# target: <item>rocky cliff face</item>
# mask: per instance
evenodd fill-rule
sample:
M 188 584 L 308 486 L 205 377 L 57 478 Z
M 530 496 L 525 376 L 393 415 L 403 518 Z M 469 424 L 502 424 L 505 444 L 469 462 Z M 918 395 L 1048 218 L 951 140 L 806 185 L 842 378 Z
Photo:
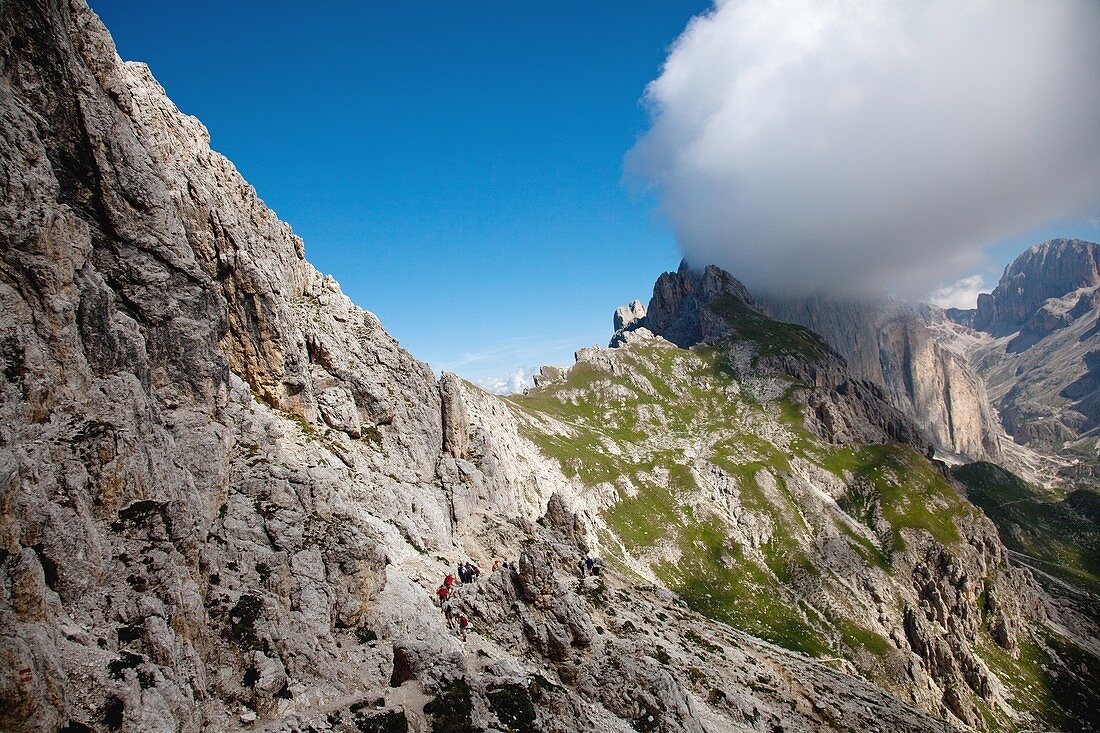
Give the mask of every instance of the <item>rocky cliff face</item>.
M 700 272 L 693 271 L 684 261 L 676 273 L 664 273 L 657 280 L 644 320 L 637 319 L 631 324 L 636 327 L 642 324 L 654 333 L 683 348 L 718 339 L 729 331 L 729 325 L 722 317 L 706 306 L 720 298 L 728 297 L 752 307 L 756 304 L 746 288 L 730 274 L 714 266 L 707 266 Z
M 1000 439 L 1003 431 L 991 406 L 983 382 L 963 359 L 937 342 L 916 310 L 892 301 L 837 301 L 823 298 L 793 299 L 764 298 L 762 307 L 770 316 L 805 326 L 822 335 L 829 344 L 844 356 L 854 374 L 881 387 L 892 405 L 915 421 L 930 437 L 938 450 L 969 459 L 1001 459 Z
M 1018 332 L 1028 333 L 1036 329 L 1036 334 L 1051 330 L 1040 328 L 1044 319 L 1039 312 L 1055 316 L 1055 308 L 1043 308 L 1048 300 L 1061 298 L 1082 289 L 1092 289 L 1100 284 L 1100 246 L 1081 240 L 1055 239 L 1030 248 L 1009 265 L 992 293 L 980 294 L 976 311 L 956 311 L 951 315 L 954 319 L 998 337 Z M 1079 293 L 1075 301 L 1086 300 L 1085 311 L 1095 306 L 1085 293 Z
M 353 676 L 385 660 L 386 652 L 350 644 L 368 621 L 367 598 L 389 587 L 386 570 L 409 548 L 451 545 L 448 497 L 434 487 L 442 430 L 439 392 L 430 370 L 401 351 L 373 316 L 355 307 L 304 260 L 302 242 L 264 206 L 227 160 L 209 150 L 206 130 L 174 108 L 144 66 L 119 62 L 107 32 L 83 3 L 7 2 L 0 9 L 2 203 L 0 209 L 3 370 L 0 445 L 4 498 L 0 515 L 3 602 L 0 653 L 6 672 L 0 685 L 0 726 L 6 730 L 191 729 L 280 710 L 359 690 Z
M 224 158 L 211 151 L 205 129 L 174 107 L 143 65 L 119 61 L 105 28 L 81 0 L 22 0 L 0 4 L 0 560 L 0 729 L 14 731 L 386 730 L 457 731 L 949 730 L 959 720 L 1042 717 L 1044 700 L 1014 688 L 1015 654 L 1057 626 L 1028 624 L 1047 613 L 1045 598 L 1025 574 L 1011 569 L 982 521 L 919 454 L 891 440 L 903 422 L 866 423 L 835 379 L 837 367 L 819 342 L 798 331 L 770 354 L 736 341 L 777 326 L 730 300 L 723 352 L 707 360 L 653 338 L 670 370 L 660 381 L 646 377 L 649 343 L 585 353 L 573 370 L 545 374 L 544 387 L 524 399 L 500 400 L 448 374 L 440 381 L 304 260 L 304 247 Z M 678 551 L 720 562 L 724 576 L 667 576 L 647 538 L 650 504 L 629 504 L 631 484 L 581 478 L 609 468 L 650 476 L 637 489 L 677 491 L 671 512 L 708 523 L 717 506 L 736 533 L 728 543 L 706 534 Z M 688 459 L 711 440 L 674 416 L 684 400 L 723 418 L 712 434 L 730 442 L 725 474 L 758 476 L 757 484 L 708 473 L 707 494 L 678 489 L 684 471 L 711 470 Z M 463 642 L 431 599 L 445 572 L 470 557 L 486 569 L 481 581 L 458 588 L 451 600 L 473 625 Z M 708 582 L 747 591 L 781 589 L 790 605 L 733 616 L 705 603 Z M 611 409 L 631 393 L 604 380 L 605 371 L 630 382 L 650 400 L 636 411 Z M 925 503 L 959 512 L 955 538 L 920 512 Z M 808 452 L 786 469 L 759 464 L 795 439 Z M 581 579 L 574 569 L 587 550 L 609 558 L 601 576 Z M 622 452 L 624 421 L 640 419 L 639 461 Z M 1047 684 L 1063 659 L 1047 647 L 1033 682 Z M 812 559 L 821 581 L 804 576 L 799 552 Z M 559 412 L 582 403 L 594 410 L 580 420 Z M 845 586 L 855 591 L 843 609 L 833 606 Z M 597 385 L 598 407 L 585 400 L 585 384 Z M 811 379 L 792 402 L 790 381 Z M 869 625 L 844 631 L 831 617 Z M 802 589 L 816 594 L 808 607 L 796 600 Z M 824 469 L 808 455 L 841 462 Z M 989 637 L 990 650 L 967 644 Z
M 1011 264 L 992 293 L 980 296 L 977 309 L 967 311 L 926 309 L 925 319 L 941 342 L 961 354 L 988 385 L 991 398 L 1008 433 L 1020 443 L 1053 455 L 1061 465 L 1062 481 L 1090 484 L 1100 473 L 1095 431 L 1100 424 L 1100 381 L 1096 378 L 1100 339 L 1100 276 L 1096 265 L 1100 258 L 1100 245 L 1079 240 L 1058 239 L 1032 247 Z
M 878 442 L 887 439 L 910 443 L 924 453 L 931 447 L 919 427 L 884 403 L 881 392 L 875 385 L 854 377 L 844 358 L 827 345 L 815 332 L 793 324 L 777 323 L 767 316 L 745 287 L 730 274 L 712 265 L 696 273 L 684 261 L 676 273 L 665 273 L 657 280 L 649 307 L 642 311 L 632 309 L 633 319 L 623 319 L 617 310 L 612 347 L 630 342 L 631 336 L 655 334 L 683 348 L 706 344 L 722 347 L 749 342 L 759 344 L 745 370 L 775 371 L 817 388 L 813 402 L 824 436 L 834 441 Z M 730 353 L 731 364 L 741 358 Z

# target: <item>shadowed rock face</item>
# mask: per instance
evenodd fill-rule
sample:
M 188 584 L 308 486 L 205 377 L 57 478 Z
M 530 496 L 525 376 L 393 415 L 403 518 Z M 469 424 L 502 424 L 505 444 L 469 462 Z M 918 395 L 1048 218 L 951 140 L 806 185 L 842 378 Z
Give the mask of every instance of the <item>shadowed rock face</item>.
M 676 273 L 663 273 L 654 285 L 653 294 L 643 322 L 654 333 L 683 348 L 720 338 L 728 329 L 728 325 L 712 312 L 707 310 L 706 305 L 721 296 L 728 296 L 739 300 L 750 306 L 754 304 L 752 297 L 744 286 L 730 274 L 713 265 L 708 265 L 700 272 L 692 270 L 684 260 Z

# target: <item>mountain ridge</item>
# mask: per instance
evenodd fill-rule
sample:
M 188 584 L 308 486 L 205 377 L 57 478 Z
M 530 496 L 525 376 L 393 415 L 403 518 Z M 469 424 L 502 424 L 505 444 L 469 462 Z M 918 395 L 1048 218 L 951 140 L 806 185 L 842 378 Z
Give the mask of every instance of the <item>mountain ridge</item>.
M 657 280 L 649 306 L 633 305 L 617 310 L 612 346 L 624 342 L 638 328 L 664 336 L 677 345 L 688 346 L 713 339 L 729 329 L 729 325 L 701 306 L 721 293 L 724 281 L 735 299 L 779 321 L 797 324 L 824 338 L 829 351 L 837 355 L 858 380 L 876 385 L 886 396 L 889 403 L 916 423 L 931 439 L 939 451 L 966 459 L 1001 459 L 1001 428 L 982 384 L 965 361 L 938 343 L 915 309 L 893 301 L 843 301 L 824 298 L 798 299 L 753 296 L 731 275 L 711 265 L 695 273 L 685 260 L 676 273 L 667 273 Z
M 1031 247 L 1008 266 L 993 293 L 980 295 L 978 307 L 970 311 L 925 309 L 925 319 L 943 345 L 962 355 L 989 386 L 989 394 L 1008 433 L 1019 443 L 1052 456 L 1059 463 L 1057 480 L 1068 485 L 1088 485 L 1100 475 L 1100 443 L 1095 435 L 1100 423 L 1100 382 L 1095 377 L 1096 354 L 1100 354 L 1100 274 L 1096 268 L 1100 257 L 1100 245 L 1082 240 L 1056 239 Z
M 144 66 L 119 60 L 107 31 L 82 0 L 18 0 L 0 5 L 0 159 L 7 174 L 0 182 L 0 355 L 0 660 L 0 727 L 11 731 L 398 730 L 686 731 L 737 729 L 942 731 L 1079 720 L 1078 708 L 1053 706 L 1090 685 L 1074 641 L 1094 627 L 1011 565 L 994 529 L 936 464 L 892 435 L 909 425 L 870 388 L 860 388 L 817 337 L 768 319 L 740 298 L 724 299 L 700 316 L 720 328 L 714 344 L 682 350 L 655 334 L 616 349 L 582 350 L 576 365 L 522 398 L 498 399 L 449 374 L 439 380 L 305 260 L 304 245 L 257 197 L 194 119 L 180 114 Z M 472 623 L 461 636 L 431 599 L 445 576 L 466 559 L 483 566 L 482 579 L 453 591 L 452 607 Z M 581 577 L 575 568 L 588 551 L 601 557 L 599 575 Z
M 1049 299 L 1062 297 L 1082 288 L 1092 288 L 1100 283 L 1100 246 L 1094 243 L 1077 239 L 1058 238 L 1031 246 L 1006 267 L 995 289 L 990 293 L 980 293 L 976 309 L 971 310 L 949 309 L 948 314 L 952 320 L 998 337 L 1025 330 L 1035 313 Z

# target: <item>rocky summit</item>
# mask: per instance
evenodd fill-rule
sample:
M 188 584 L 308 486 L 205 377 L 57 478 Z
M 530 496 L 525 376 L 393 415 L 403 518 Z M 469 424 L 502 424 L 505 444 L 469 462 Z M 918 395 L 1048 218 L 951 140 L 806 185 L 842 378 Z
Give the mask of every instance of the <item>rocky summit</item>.
M 438 378 L 306 261 L 303 243 L 268 209 L 226 159 L 211 150 L 204 126 L 176 109 L 144 65 L 119 60 L 109 34 L 82 0 L 7 0 L 0 5 L 0 576 L 0 729 L 7 731 L 423 731 L 574 732 L 1095 730 L 1099 657 L 1092 554 L 1067 557 L 1070 548 L 1096 547 L 1096 492 L 1084 489 L 1059 501 L 990 463 L 954 469 L 936 460 L 927 421 L 808 328 L 775 320 L 732 275 L 713 267 L 662 274 L 648 307 L 636 302 L 615 313 L 613 348 L 583 348 L 572 368 L 544 368 L 529 393 L 497 398 L 448 373 Z
M 1016 442 L 1052 458 L 1053 482 L 1069 486 L 1094 487 L 1100 482 L 1100 442 L 1096 436 L 1100 425 L 1100 273 L 1100 245 L 1080 240 L 1056 239 L 1030 248 L 1008 266 L 994 291 L 980 296 L 976 309 L 965 311 L 927 308 L 924 314 L 938 341 L 961 356 L 988 386 L 988 393 L 1004 427 Z

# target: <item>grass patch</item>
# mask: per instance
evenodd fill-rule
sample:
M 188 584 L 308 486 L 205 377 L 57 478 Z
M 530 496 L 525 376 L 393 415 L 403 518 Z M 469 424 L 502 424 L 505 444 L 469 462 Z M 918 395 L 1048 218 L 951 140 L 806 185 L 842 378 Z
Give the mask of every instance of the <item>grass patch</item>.
M 977 462 L 953 468 L 952 473 L 966 487 L 968 496 L 995 524 L 1002 541 L 1008 548 L 1029 558 L 1029 564 L 1095 597 L 1100 594 L 1100 524 L 1091 510 L 1100 500 L 1100 493 L 1089 490 L 1078 490 L 1066 497 L 1041 491 L 1001 467 L 986 462 Z M 1083 610 L 1100 619 L 1100 605 L 1096 599 L 1086 600 Z M 1064 590 L 1039 574 L 1038 579 L 1053 592 L 1064 594 Z
M 570 474 L 589 486 L 612 484 L 619 499 L 603 513 L 608 528 L 599 535 L 611 567 L 639 580 L 649 570 L 699 613 L 787 648 L 816 656 L 888 654 L 890 641 L 846 618 L 828 618 L 803 599 L 830 579 L 812 562 L 809 546 L 814 533 L 787 483 L 795 457 L 815 463 L 865 491 L 861 497 L 854 490 L 849 512 L 870 526 L 877 511 L 887 541 L 877 544 L 838 519 L 838 527 L 866 564 L 890 572 L 889 552 L 900 543 L 903 529 L 924 529 L 945 545 L 960 541 L 956 521 L 968 504 L 924 458 L 905 446 L 831 446 L 820 443 L 804 426 L 804 385 L 790 384 L 781 399 L 761 403 L 744 392 L 725 356 L 712 346 L 684 350 L 643 341 L 614 351 L 615 373 L 583 362 L 573 367 L 562 381 L 507 398 L 518 417 L 521 431 Z M 816 336 L 797 327 L 771 321 L 740 305 L 731 311 L 749 337 L 764 339 L 764 355 L 828 354 Z M 733 518 L 724 513 L 728 502 L 759 516 L 759 527 L 770 527 L 770 537 L 756 550 L 731 541 Z M 628 558 L 641 556 L 649 567 L 634 567 Z
M 1014 657 L 987 638 L 979 639 L 975 649 L 1010 692 L 1013 707 L 1035 716 L 1039 724 L 1054 730 L 1095 730 L 1096 690 L 1100 689 L 1098 659 L 1070 644 L 1061 636 L 1041 626 L 1035 637 L 1027 636 L 1021 639 L 1018 659 Z
M 678 564 L 663 562 L 655 568 L 662 581 L 679 592 L 690 607 L 708 617 L 718 620 L 789 649 L 823 657 L 831 652 L 825 636 L 806 621 L 798 611 L 797 601 L 783 592 L 774 575 L 746 557 L 741 547 L 728 543 L 720 523 L 712 519 L 693 525 L 682 533 L 679 545 L 682 555 Z
M 795 356 L 817 361 L 823 359 L 829 352 L 827 345 L 816 333 L 805 327 L 772 319 L 751 308 L 739 298 L 728 294 L 717 297 L 706 305 L 708 309 L 725 320 L 733 330 L 737 339 L 756 343 L 758 356 Z
M 638 492 L 636 496 L 621 501 L 607 510 L 604 518 L 622 542 L 634 551 L 651 548 L 660 540 L 669 535 L 671 529 L 682 529 L 693 521 L 690 516 L 685 516 L 686 510 L 678 504 L 668 489 L 651 485 Z
M 949 546 L 960 542 L 957 523 L 971 508 L 946 479 L 925 459 L 908 446 L 897 444 L 826 447 L 816 455 L 816 462 L 839 477 L 845 478 L 852 487 L 840 503 L 852 517 L 864 523 L 870 522 L 875 511 L 880 511 L 893 530 L 892 545 L 898 548 L 904 547 L 901 529 L 919 529 L 927 531 L 939 543 Z
M 894 651 L 893 645 L 884 637 L 876 632 L 862 627 L 848 619 L 842 618 L 833 620 L 845 644 L 852 649 L 862 649 L 876 656 L 885 656 Z

